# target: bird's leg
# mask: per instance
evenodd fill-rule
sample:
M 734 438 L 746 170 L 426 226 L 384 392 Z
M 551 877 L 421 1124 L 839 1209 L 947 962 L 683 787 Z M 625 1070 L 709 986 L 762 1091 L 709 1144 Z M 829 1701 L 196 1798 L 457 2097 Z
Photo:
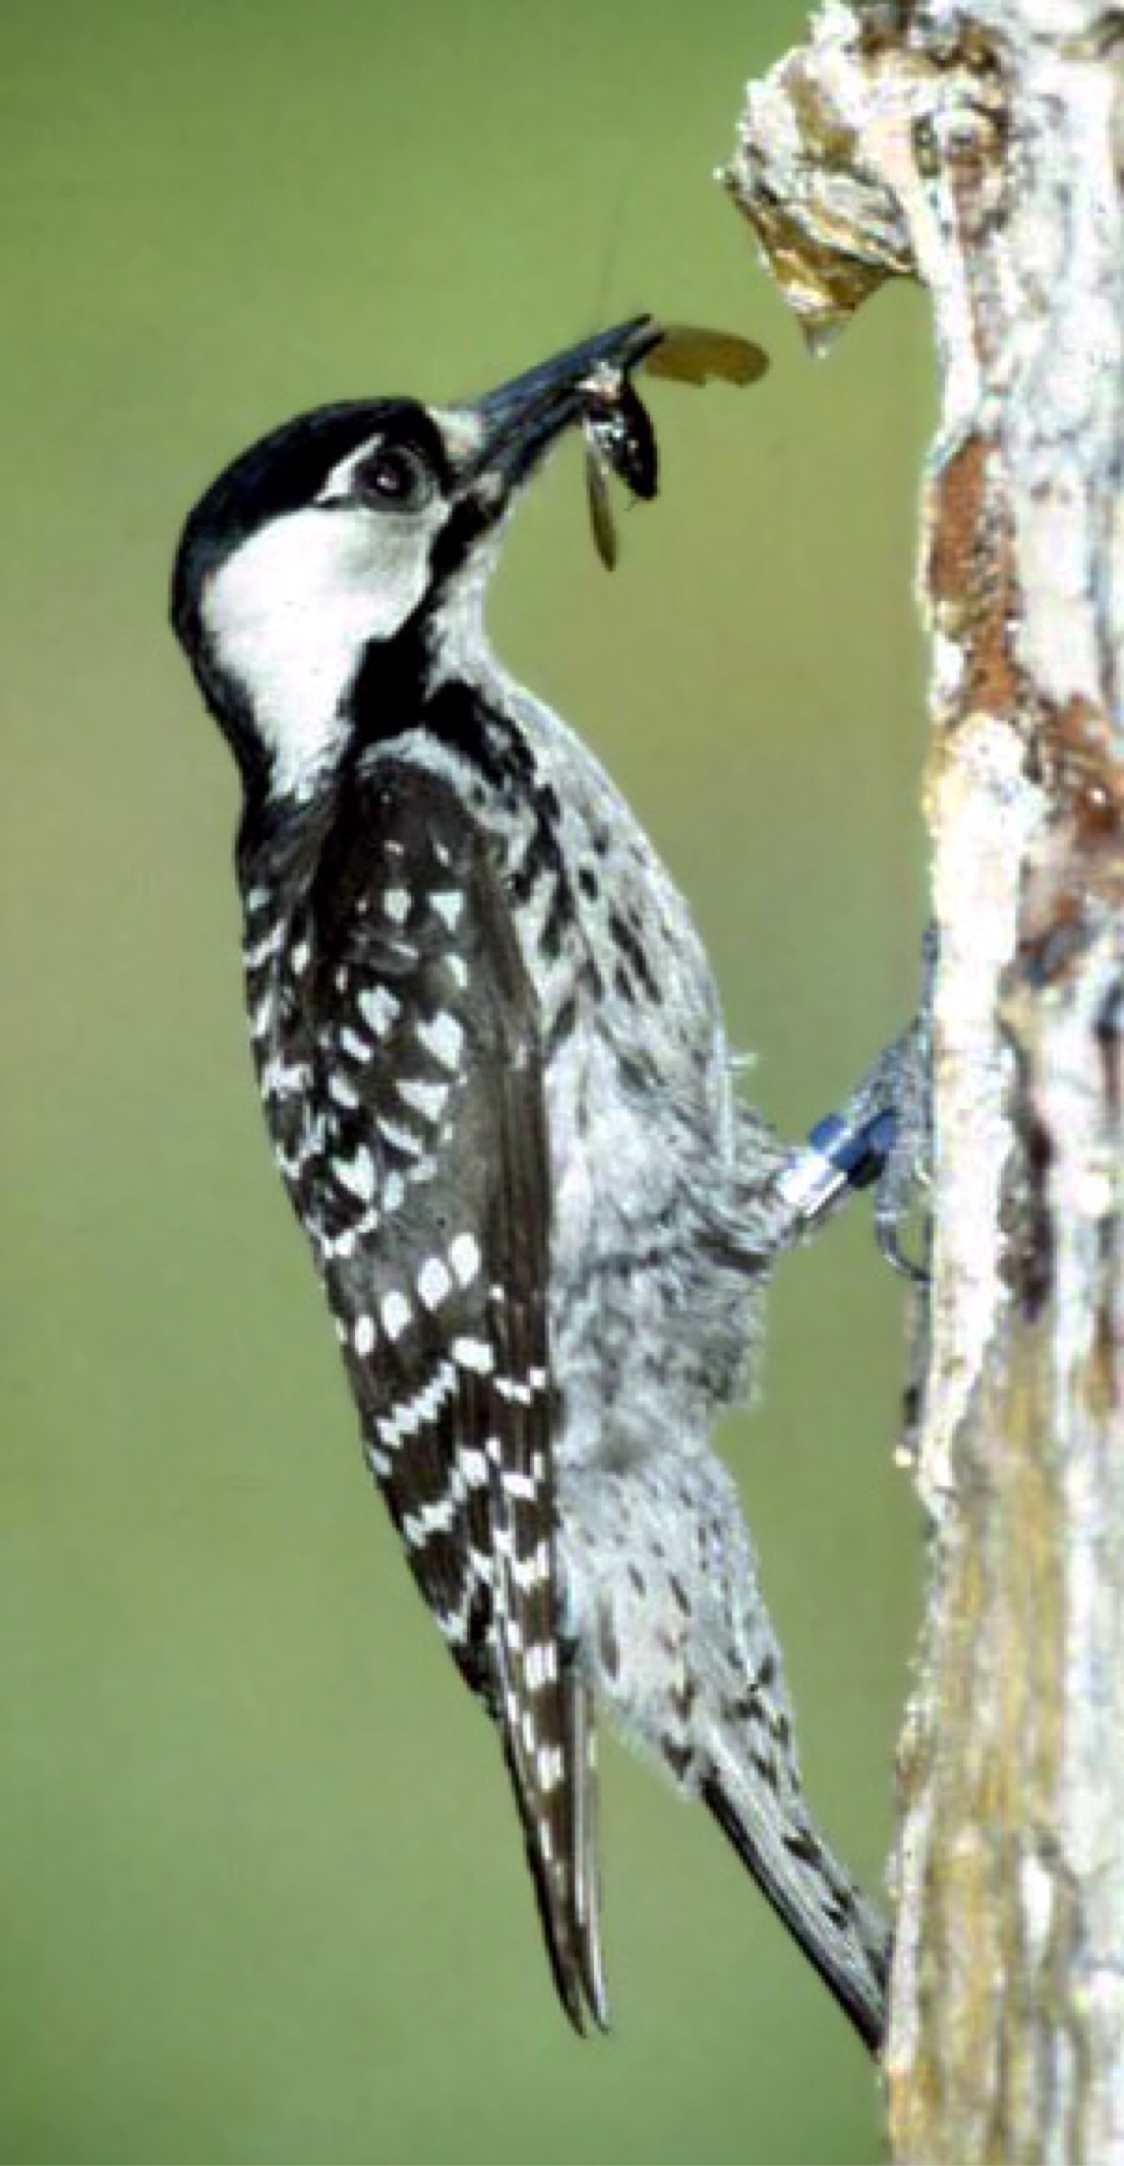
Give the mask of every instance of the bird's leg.
M 902 1232 L 916 1184 L 926 1178 L 931 1148 L 931 1007 L 936 954 L 935 927 L 929 926 L 924 937 L 922 994 L 916 1017 L 909 1027 L 878 1057 L 839 1110 L 818 1121 L 803 1145 L 796 1147 L 779 1180 L 780 1195 L 791 1216 L 788 1232 L 793 1240 L 821 1226 L 854 1190 L 875 1187 L 875 1230 L 879 1247 L 893 1267 L 914 1280 L 925 1278 L 925 1272 L 903 1252 Z

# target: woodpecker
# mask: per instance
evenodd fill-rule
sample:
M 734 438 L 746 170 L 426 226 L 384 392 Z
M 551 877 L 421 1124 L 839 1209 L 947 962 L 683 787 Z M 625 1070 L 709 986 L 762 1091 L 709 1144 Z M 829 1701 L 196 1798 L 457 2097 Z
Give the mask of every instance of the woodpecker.
M 882 2038 L 887 1928 L 817 1830 L 804 1799 L 783 1667 L 734 1483 L 711 1443 L 717 1418 L 743 1395 L 772 1261 L 828 1202 L 861 1153 L 794 1155 L 737 1096 L 715 986 L 689 911 L 630 809 L 581 739 L 502 669 L 484 632 L 483 601 L 513 503 L 561 436 L 590 422 L 599 447 L 613 453 L 612 390 L 659 345 L 660 326 L 645 316 L 588 340 L 474 402 L 438 408 L 400 397 L 326 405 L 278 428 L 228 466 L 187 518 L 173 577 L 172 618 L 206 702 L 239 764 L 244 798 L 236 852 L 252 1047 L 272 1146 L 334 1317 L 368 1461 L 435 1622 L 502 1740 L 559 1998 L 577 2030 L 608 2024 L 599 1921 L 593 1749 L 597 1708 L 706 1806 L 871 2049 Z M 624 410 L 621 467 L 649 478 L 633 409 Z

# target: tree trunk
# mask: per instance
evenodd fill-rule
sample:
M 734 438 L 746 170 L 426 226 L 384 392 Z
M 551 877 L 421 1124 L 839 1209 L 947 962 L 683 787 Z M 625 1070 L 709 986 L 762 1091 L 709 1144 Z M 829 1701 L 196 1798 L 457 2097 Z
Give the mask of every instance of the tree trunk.
M 905 4 L 825 6 L 803 46 L 749 90 L 730 186 L 813 343 L 823 344 L 886 276 L 916 274 L 932 296 L 942 403 L 923 498 L 920 583 L 933 648 L 928 791 L 940 957 L 935 999 L 936 1126 L 931 1352 L 915 1471 L 933 1529 L 926 1629 L 900 1759 L 899 1919 L 887 2068 L 893 2152 L 900 2161 L 1124 2161 L 1124 1423 L 1121 1416 L 1122 1273 L 1119 1206 L 1124 1068 L 1122 667 L 1124 663 L 1124 203 L 1124 14 L 1080 0 L 905 0 Z

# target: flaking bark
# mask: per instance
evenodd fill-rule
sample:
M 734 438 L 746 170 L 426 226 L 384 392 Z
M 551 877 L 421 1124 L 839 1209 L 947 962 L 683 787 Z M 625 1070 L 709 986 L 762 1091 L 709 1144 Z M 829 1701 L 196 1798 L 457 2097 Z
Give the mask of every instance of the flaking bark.
M 931 1351 L 915 1474 L 933 1529 L 926 1626 L 899 1762 L 898 1941 L 886 2064 L 893 2149 L 899 2161 L 1124 2161 L 1124 1421 L 1121 1414 L 1124 903 L 1124 511 L 1119 480 L 1124 447 L 1124 14 L 1080 0 L 935 0 L 935 5 L 827 5 L 810 25 L 809 42 L 749 89 L 729 185 L 813 345 L 823 345 L 886 277 L 917 275 L 932 298 L 941 408 L 923 487 L 919 586 L 932 643 L 931 740 L 926 787 L 941 951 L 935 1000 L 936 1133 Z

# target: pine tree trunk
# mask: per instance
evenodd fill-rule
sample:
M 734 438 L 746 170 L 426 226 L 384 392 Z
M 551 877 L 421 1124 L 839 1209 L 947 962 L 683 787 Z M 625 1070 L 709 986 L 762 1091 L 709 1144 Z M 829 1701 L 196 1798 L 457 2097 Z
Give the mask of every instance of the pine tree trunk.
M 730 185 L 811 340 L 825 342 L 886 276 L 916 274 L 932 302 L 942 402 L 923 494 L 920 583 L 932 643 L 931 744 L 926 788 L 940 949 L 935 1005 L 936 1126 L 932 1340 L 916 1474 L 933 1528 L 926 1628 L 900 1758 L 899 1920 L 887 2069 L 894 2157 L 954 2166 L 982 2160 L 1124 2162 L 1124 1420 L 1121 1413 L 1122 1265 L 1124 668 L 1124 14 L 1080 0 L 905 0 L 905 4 L 825 6 L 806 44 L 749 90 Z

